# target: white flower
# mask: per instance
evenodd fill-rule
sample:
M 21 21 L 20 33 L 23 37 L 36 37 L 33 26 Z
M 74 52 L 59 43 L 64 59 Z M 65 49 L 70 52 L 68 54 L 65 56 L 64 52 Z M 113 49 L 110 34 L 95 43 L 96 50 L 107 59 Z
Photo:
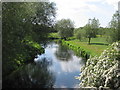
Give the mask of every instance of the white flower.
M 117 47 L 119 44 L 117 41 L 116 43 Z

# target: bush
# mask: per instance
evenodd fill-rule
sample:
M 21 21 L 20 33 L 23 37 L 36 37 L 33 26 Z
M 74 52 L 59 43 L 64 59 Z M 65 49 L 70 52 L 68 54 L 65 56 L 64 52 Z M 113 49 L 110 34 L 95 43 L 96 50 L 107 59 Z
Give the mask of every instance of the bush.
M 104 51 L 101 55 L 100 57 L 96 57 L 88 59 L 85 66 L 81 69 L 81 73 L 82 72 L 80 76 L 76 78 L 80 80 L 81 80 L 80 86 L 83 87 L 89 87 L 87 86 L 93 87 L 91 86 L 96 87 L 102 86 L 105 87 L 109 87 L 116 90 L 116 89 L 120 88 L 120 74 L 119 74 L 120 72 L 118 72 L 118 69 L 120 69 L 119 64 L 120 66 L 120 42 L 116 42 L 112 44 L 111 47 L 106 50 L 104 50 Z

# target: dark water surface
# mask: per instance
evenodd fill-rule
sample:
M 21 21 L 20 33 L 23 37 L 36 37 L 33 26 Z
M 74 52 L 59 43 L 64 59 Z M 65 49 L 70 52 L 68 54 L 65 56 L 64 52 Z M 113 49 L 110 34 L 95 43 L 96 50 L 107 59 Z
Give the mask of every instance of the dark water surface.
M 52 43 L 48 43 L 45 49 L 45 53 L 41 55 L 37 55 L 37 58 L 35 58 L 33 63 L 28 63 L 30 64 L 25 65 L 14 72 L 10 75 L 9 75 L 7 80 L 3 83 L 4 85 L 4 87 L 24 88 L 39 88 L 43 87 L 50 88 L 48 87 L 61 88 L 77 88 L 80 81 L 75 79 L 75 76 L 78 76 L 80 73 L 80 69 L 85 63 L 85 61 L 80 57 L 76 56 L 72 50 L 70 50 L 65 46 L 58 44 L 54 43 L 56 42 L 50 42 Z

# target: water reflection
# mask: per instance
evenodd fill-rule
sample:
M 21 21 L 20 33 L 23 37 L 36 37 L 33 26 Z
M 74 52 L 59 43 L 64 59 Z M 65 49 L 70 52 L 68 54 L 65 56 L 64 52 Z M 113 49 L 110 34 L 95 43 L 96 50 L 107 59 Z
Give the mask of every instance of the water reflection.
M 81 58 L 78 59 L 76 56 L 74 56 L 72 57 L 77 60 L 72 61 L 74 60 L 70 60 L 70 61 L 66 63 L 62 62 L 59 64 L 61 64 L 61 68 L 63 72 L 73 72 L 81 70 L 80 69 L 80 64 Z
M 61 44 L 59 45 L 53 42 L 47 44 L 45 49 L 45 53 L 41 55 L 37 55 L 37 58 L 34 59 L 34 63 L 31 63 L 26 65 L 13 73 L 4 81 L 3 86 L 3 87 L 7 88 L 8 87 L 13 87 L 22 88 L 20 87 L 27 88 L 46 88 L 44 87 L 51 88 L 51 87 L 58 88 L 77 88 L 79 83 L 79 80 L 75 79 L 75 75 L 76 76 L 80 74 L 80 69 L 85 63 L 81 58 L 75 55 L 73 51 L 69 50 L 66 46 L 61 45 Z
M 42 60 L 40 59 L 44 57 L 47 58 L 54 60 L 52 61 L 52 65 L 49 68 L 49 70 L 53 72 L 55 75 L 56 79 L 54 85 L 55 88 L 77 88 L 79 83 L 79 80 L 77 80 L 76 81 L 75 76 L 79 75 L 80 71 L 80 68 L 85 64 L 81 57 L 76 56 L 73 51 L 69 50 L 66 46 L 59 44 L 59 45 L 55 43 L 49 43 L 46 48 L 45 50 L 45 54 L 38 57 L 39 60 L 37 61 Z
M 52 66 L 52 62 L 51 62 L 44 58 L 43 60 L 36 63 L 31 63 L 27 65 L 26 65 L 13 73 L 9 76 L 8 77 L 3 83 L 3 88 L 10 88 L 8 87 L 13 88 L 49 88 L 53 87 L 55 81 L 55 77 L 53 73 L 48 70 L 48 68 L 51 64 Z
M 48 69 L 49 71 L 54 73 L 55 77 L 55 79 L 54 86 L 52 87 L 59 88 L 77 88 L 79 83 L 79 80 L 77 80 L 76 81 L 75 76 L 79 75 L 80 71 L 80 68 L 85 64 L 81 57 L 76 56 L 73 51 L 68 49 L 66 46 L 59 44 L 59 45 L 53 42 L 52 42 L 48 44 L 47 45 L 45 49 L 45 53 L 41 55 L 38 55 L 38 58 L 35 59 L 36 62 L 38 62 L 44 59 L 45 58 L 49 61 L 53 60 L 52 61 L 52 65 L 50 65 L 50 67 Z
M 56 51 L 55 54 L 58 59 L 63 61 L 67 61 L 71 59 L 72 59 L 72 55 L 70 49 L 69 51 L 67 47 L 63 45 L 59 45 L 59 47 Z

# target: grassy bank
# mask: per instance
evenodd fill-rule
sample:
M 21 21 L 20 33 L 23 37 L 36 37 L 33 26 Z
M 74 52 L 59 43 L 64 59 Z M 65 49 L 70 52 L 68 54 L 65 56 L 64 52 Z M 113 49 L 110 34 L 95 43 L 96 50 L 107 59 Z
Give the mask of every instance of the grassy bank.
M 85 51 L 89 53 L 90 53 L 91 56 L 95 56 L 95 55 L 99 56 L 102 52 L 104 50 L 108 47 L 109 47 L 107 42 L 105 41 L 104 37 L 97 37 L 99 38 L 94 38 L 91 40 L 91 44 L 89 46 L 88 42 L 84 41 L 80 41 L 75 39 L 76 40 L 64 41 L 67 43 L 73 46 L 82 48 L 83 50 L 84 48 L 84 52 Z
M 59 38 L 61 37 L 57 34 L 59 33 L 50 33 L 49 36 L 49 38 Z
M 85 38 L 80 41 L 78 40 L 74 37 L 70 37 L 65 41 L 63 42 L 65 43 L 71 47 L 73 46 L 74 48 L 72 49 L 76 49 L 76 50 L 80 48 L 80 50 L 81 48 L 83 52 L 84 51 L 92 56 L 96 56 L 95 55 L 99 56 L 102 52 L 104 50 L 108 47 L 109 47 L 109 45 L 107 41 L 106 40 L 106 36 L 99 37 L 101 36 L 97 35 L 97 38 L 93 38 L 92 37 L 91 42 L 90 46 L 88 43 L 88 38 Z M 59 38 L 60 38 L 57 33 L 50 33 L 50 37 Z
M 4 78 L 5 78 L 14 71 L 18 69 L 18 68 L 22 66 L 28 62 L 33 62 L 33 61 L 35 57 L 35 55 L 39 54 L 44 53 L 44 48 L 42 48 L 42 46 L 38 43 L 34 41 L 29 39 L 26 39 L 22 41 L 21 44 L 20 43 L 18 47 L 20 48 L 14 48 L 14 47 L 12 48 L 16 50 L 15 54 L 16 52 L 15 56 L 14 54 L 9 57 L 10 58 L 5 60 L 4 59 L 3 64 L 5 64 L 3 67 L 3 72 L 4 70 L 3 77 Z M 11 53 L 13 53 L 12 51 Z

